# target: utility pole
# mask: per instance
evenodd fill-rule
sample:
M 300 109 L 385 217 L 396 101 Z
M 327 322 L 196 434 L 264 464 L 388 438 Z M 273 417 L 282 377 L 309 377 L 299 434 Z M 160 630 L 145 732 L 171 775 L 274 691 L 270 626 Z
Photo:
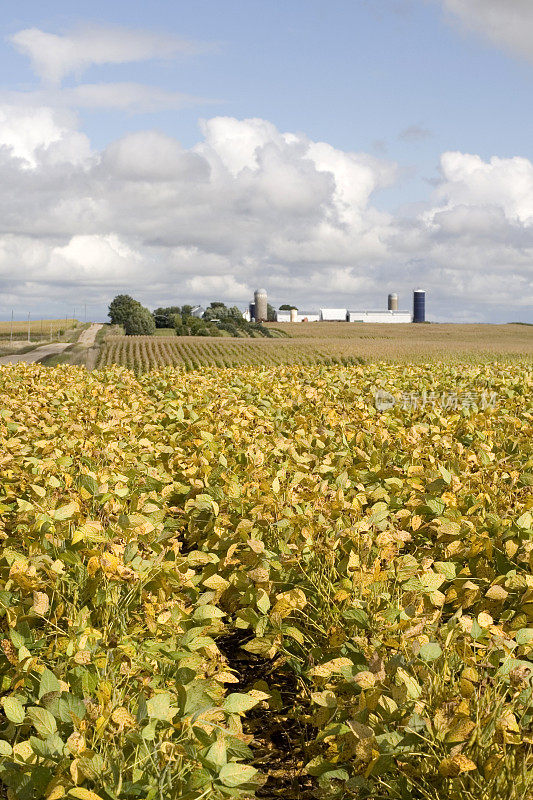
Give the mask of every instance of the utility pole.
M 30 337 L 31 321 L 30 323 L 31 312 L 28 312 L 28 330 L 27 341 L 30 342 Z
M 12 342 L 13 338 L 13 310 L 12 308 L 11 316 L 10 335 L 10 342 Z

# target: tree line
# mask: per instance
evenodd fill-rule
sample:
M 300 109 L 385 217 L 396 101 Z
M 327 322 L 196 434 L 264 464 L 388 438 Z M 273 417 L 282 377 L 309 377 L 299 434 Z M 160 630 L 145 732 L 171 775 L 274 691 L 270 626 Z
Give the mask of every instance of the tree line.
M 222 302 L 213 301 L 200 318 L 193 315 L 192 305 L 160 307 L 151 312 L 138 301 L 128 295 L 117 295 L 110 304 L 108 314 L 112 324 L 121 325 L 124 329 L 126 335 L 154 335 L 157 329 L 172 329 L 180 336 L 224 336 L 241 337 L 262 336 L 272 338 L 272 332 L 262 324 L 248 322 L 236 306 L 228 307 Z M 268 305 L 268 319 L 275 320 L 275 310 Z

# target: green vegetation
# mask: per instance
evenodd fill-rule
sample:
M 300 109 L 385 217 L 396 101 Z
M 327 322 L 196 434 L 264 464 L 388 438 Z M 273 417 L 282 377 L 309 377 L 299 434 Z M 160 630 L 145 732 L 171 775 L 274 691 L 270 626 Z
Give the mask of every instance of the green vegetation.
M 148 309 L 139 305 L 131 310 L 124 323 L 124 329 L 127 336 L 138 335 L 153 335 L 155 332 L 155 323 L 152 315 Z
M 112 324 L 125 326 L 128 317 L 132 314 L 135 309 L 142 308 L 141 304 L 128 295 L 117 295 L 112 301 L 109 306 L 108 315 Z
M 246 322 L 237 306 L 229 308 L 222 302 L 212 302 L 200 319 L 192 314 L 193 309 L 190 305 L 162 307 L 156 308 L 152 314 L 139 303 L 127 295 L 118 295 L 109 306 L 109 316 L 113 324 L 122 325 L 126 335 L 153 335 L 157 329 L 173 328 L 178 336 L 200 336 L 245 338 L 263 337 L 270 338 L 275 335 L 265 325 Z M 269 319 L 274 319 L 275 310 L 269 307 Z
M 137 372 L 168 366 L 179 366 L 189 371 L 208 366 L 229 367 L 243 365 L 305 364 L 326 363 L 349 364 L 360 363 L 361 359 L 354 355 L 344 355 L 331 350 L 327 343 L 318 346 L 316 342 L 309 343 L 276 338 L 262 339 L 207 337 L 165 337 L 161 336 L 145 337 L 108 336 L 101 349 L 98 361 L 98 368 L 119 364 Z
M 211 369 L 186 374 L 171 367 L 138 376 L 119 368 L 92 372 L 73 367 L 11 366 L 0 370 L 0 517 L 1 643 L 0 782 L 11 800 L 211 800 L 265 798 L 344 800 L 527 800 L 533 791 L 533 694 L 531 676 L 533 645 L 533 403 L 533 369 L 525 364 L 440 365 L 432 366 L 381 365 Z M 378 387 L 398 397 L 425 394 L 432 402 L 377 412 L 374 400 Z M 464 399 L 452 407 L 441 400 L 452 394 Z
M 242 365 L 308 364 L 323 363 L 347 365 L 361 362 L 396 361 L 423 363 L 469 361 L 475 363 L 491 361 L 495 358 L 522 361 L 527 365 L 531 363 L 533 355 L 533 338 L 528 327 L 507 325 L 436 325 L 430 326 L 333 323 L 297 323 L 266 326 L 272 338 L 246 338 L 199 336 L 185 338 L 165 335 L 165 329 L 159 329 L 157 337 L 122 337 L 108 334 L 103 344 L 98 361 L 99 366 L 118 364 L 140 372 L 173 364 L 191 370 L 211 366 L 228 367 Z

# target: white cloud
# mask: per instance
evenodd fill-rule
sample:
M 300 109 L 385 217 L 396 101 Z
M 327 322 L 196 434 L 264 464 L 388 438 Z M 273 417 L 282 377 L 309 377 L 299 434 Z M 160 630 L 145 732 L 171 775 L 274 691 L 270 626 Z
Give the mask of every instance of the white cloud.
M 36 167 L 37 160 L 62 161 L 77 163 L 86 159 L 90 153 L 90 144 L 86 136 L 74 129 L 72 114 L 47 107 L 26 107 L 11 105 L 1 105 L 0 110 L 0 146 L 8 149 L 13 157 L 21 160 L 24 167 Z
M 83 27 L 62 35 L 49 33 L 36 28 L 24 29 L 11 36 L 10 40 L 19 51 L 30 58 L 36 73 L 44 80 L 52 84 L 59 84 L 68 74 L 77 73 L 93 65 L 116 64 L 146 60 L 171 58 L 181 54 L 190 54 L 205 49 L 205 45 L 184 40 L 172 35 L 117 27 L 95 26 Z
M 77 108 L 95 108 L 127 111 L 140 113 L 153 112 L 164 110 L 177 110 L 187 106 L 200 103 L 205 104 L 214 101 L 177 92 L 169 92 L 152 86 L 129 82 L 116 82 L 118 83 L 80 84 L 75 87 L 61 90 L 56 97 L 58 103 Z
M 149 305 L 214 300 L 245 303 L 257 285 L 265 284 L 273 302 L 293 301 L 311 308 L 326 305 L 381 307 L 388 291 L 399 291 L 405 308 L 415 283 L 426 287 L 431 313 L 441 317 L 520 317 L 517 309 L 533 304 L 533 163 L 523 158 L 482 160 L 478 155 L 449 152 L 442 156 L 440 182 L 415 216 L 403 218 L 379 212 L 373 204 L 374 194 L 395 180 L 396 165 L 366 154 L 345 152 L 297 134 L 279 132 L 269 121 L 217 118 L 203 122 L 203 140 L 188 150 L 176 140 L 154 130 L 125 135 L 100 152 L 91 152 L 88 141 L 76 128 L 76 117 L 42 108 L 25 109 L 0 106 L 1 133 L 0 145 L 0 315 L 8 314 L 15 295 L 22 309 L 40 296 L 49 305 L 93 303 L 103 310 L 114 294 L 125 290 Z
M 533 223 L 533 163 L 524 157 L 502 158 L 494 157 L 488 162 L 483 161 L 479 156 L 454 152 L 446 152 L 441 159 L 441 168 L 443 180 L 436 193 L 436 199 L 443 201 L 443 210 L 463 206 L 470 208 L 499 208 L 508 221 L 522 223 L 529 226 Z
M 209 178 L 210 169 L 205 159 L 196 153 L 184 150 L 176 139 L 156 131 L 143 131 L 127 135 L 108 146 L 102 155 L 102 167 L 108 174 L 127 181 L 167 182 L 176 180 L 201 182 Z
M 225 300 L 231 303 L 238 301 L 245 302 L 250 299 L 250 287 L 245 283 L 237 281 L 232 274 L 222 274 L 224 275 L 204 276 L 195 276 L 187 281 L 187 287 L 195 294 L 205 296 L 206 292 L 214 298 Z
M 474 31 L 482 35 L 493 43 L 504 48 L 514 54 L 533 61 L 533 50 L 531 45 L 533 38 L 533 5 L 530 0 L 441 0 L 444 9 L 456 18 L 466 29 Z
M 117 82 L 113 83 L 81 84 L 74 87 L 40 89 L 36 91 L 0 91 L 0 102 L 21 108 L 34 107 L 42 107 L 59 109 L 94 109 L 120 111 L 131 113 L 150 113 L 168 110 L 178 110 L 195 104 L 210 105 L 219 102 L 208 98 L 197 97 L 179 92 L 166 91 L 153 86 L 129 82 Z

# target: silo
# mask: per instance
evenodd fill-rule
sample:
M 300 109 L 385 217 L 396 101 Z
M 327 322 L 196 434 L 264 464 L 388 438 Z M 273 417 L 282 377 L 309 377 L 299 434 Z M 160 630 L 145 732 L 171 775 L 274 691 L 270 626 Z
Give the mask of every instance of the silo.
M 290 322 L 297 322 L 297 319 L 298 313 L 297 309 L 291 308 L 290 311 Z
M 267 321 L 268 316 L 267 307 L 267 293 L 265 289 L 257 289 L 254 293 L 254 298 L 255 312 L 254 316 L 256 322 L 260 322 Z
M 396 293 L 392 293 L 388 295 L 388 310 L 391 311 L 397 311 L 398 309 L 398 294 Z
M 414 290 L 413 299 L 413 323 L 425 323 L 425 291 L 420 289 Z

